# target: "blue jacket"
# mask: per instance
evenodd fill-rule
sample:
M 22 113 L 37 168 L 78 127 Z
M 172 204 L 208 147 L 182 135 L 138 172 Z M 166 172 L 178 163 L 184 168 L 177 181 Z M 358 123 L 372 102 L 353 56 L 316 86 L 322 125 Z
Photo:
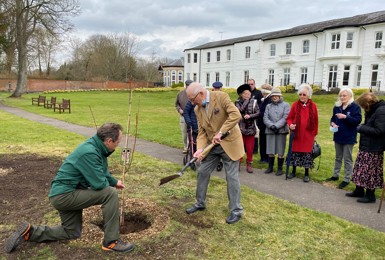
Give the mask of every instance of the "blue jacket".
M 185 120 L 186 125 L 187 124 L 189 130 L 192 126 L 192 130 L 197 133 L 198 131 L 198 124 L 195 112 L 194 111 L 195 104 L 194 106 L 190 103 L 192 102 L 187 102 L 186 106 L 185 106 L 183 115 Z
M 344 110 L 341 106 L 334 106 L 333 112 L 330 123 L 334 122 L 338 126 L 338 132 L 334 133 L 333 141 L 339 144 L 353 144 L 357 143 L 357 126 L 361 123 L 362 117 L 361 112 L 361 108 L 357 104 L 353 102 Z M 341 113 L 347 115 L 346 119 L 338 119 L 336 116 L 337 113 Z

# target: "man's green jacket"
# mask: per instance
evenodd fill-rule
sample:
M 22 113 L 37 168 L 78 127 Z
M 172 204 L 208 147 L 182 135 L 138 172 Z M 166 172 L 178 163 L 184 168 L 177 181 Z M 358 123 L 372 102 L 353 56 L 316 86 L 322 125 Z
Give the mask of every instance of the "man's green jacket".
M 107 158 L 111 153 L 101 139 L 96 135 L 94 135 L 76 148 L 64 161 L 51 184 L 51 189 L 49 195 L 51 197 L 61 194 L 71 192 L 77 189 L 85 189 L 90 188 L 94 190 L 100 190 L 110 186 L 116 187 L 118 180 L 111 175 L 108 169 L 108 163 Z

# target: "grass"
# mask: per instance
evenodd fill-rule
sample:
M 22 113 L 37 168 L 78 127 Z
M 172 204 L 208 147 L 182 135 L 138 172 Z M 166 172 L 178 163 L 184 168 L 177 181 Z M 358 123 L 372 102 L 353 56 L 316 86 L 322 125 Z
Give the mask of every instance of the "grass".
M 159 188 L 159 179 L 179 170 L 180 166 L 168 162 L 160 161 L 137 152 L 135 159 L 129 174 L 129 188 L 131 197 L 149 199 L 170 209 L 172 220 L 165 230 L 152 239 L 137 241 L 139 253 L 143 244 L 152 243 L 185 242 L 174 240 L 187 235 L 195 237 L 197 241 L 186 255 L 185 259 L 384 259 L 382 247 L 385 242 L 385 234 L 325 213 L 314 211 L 242 186 L 242 203 L 246 210 L 245 217 L 235 225 L 225 225 L 224 220 L 227 215 L 225 181 L 212 176 L 208 197 L 211 209 L 195 215 L 186 223 L 180 220 L 185 207 L 194 201 L 196 174 L 191 171 L 183 176 L 183 180 L 177 180 Z M 64 157 L 86 138 L 49 126 L 29 121 L 0 111 L 2 120 L 0 146 L 0 154 L 11 153 L 34 153 L 46 155 L 55 155 Z M 30 98 L 36 95 L 24 95 L 22 99 L 5 99 L 6 104 L 19 107 L 29 111 L 83 125 L 92 126 L 93 122 L 88 106 L 91 106 L 99 125 L 105 121 L 115 121 L 125 125 L 127 114 L 127 93 L 68 93 L 62 95 L 73 100 L 73 113 L 60 115 L 44 108 L 30 105 Z M 140 137 L 181 148 L 178 116 L 173 106 L 176 92 L 140 94 L 140 110 L 139 127 Z M 314 179 L 320 181 L 329 176 L 333 166 L 334 152 L 332 135 L 328 130 L 328 122 L 335 98 L 331 96 L 314 96 L 313 100 L 318 104 L 320 116 L 320 130 L 317 138 L 322 147 L 322 164 L 320 170 L 312 175 Z M 113 153 L 110 164 L 113 169 L 118 170 L 119 153 Z M 194 251 L 196 247 L 203 248 L 202 255 L 195 256 Z M 136 108 L 139 94 L 134 93 L 133 108 Z M 284 95 L 290 103 L 296 99 L 295 95 Z M 50 255 L 48 250 L 41 253 L 42 257 Z

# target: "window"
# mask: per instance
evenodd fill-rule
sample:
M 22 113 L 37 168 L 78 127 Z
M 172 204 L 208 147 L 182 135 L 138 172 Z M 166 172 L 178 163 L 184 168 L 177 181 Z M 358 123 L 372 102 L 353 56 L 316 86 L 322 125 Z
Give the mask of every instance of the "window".
M 187 63 L 191 63 L 191 55 L 189 52 L 187 55 Z
M 176 72 L 174 71 L 172 71 L 172 75 L 171 79 L 172 77 L 172 82 L 175 83 L 176 77 Z
M 272 56 L 272 57 L 276 55 L 276 45 L 275 44 L 271 44 L 270 47 L 270 56 Z
M 343 86 L 348 86 L 349 84 L 350 67 L 349 65 L 345 65 L 344 67 L 343 78 Z
M 292 43 L 290 42 L 286 42 L 286 55 L 290 55 L 292 51 Z
M 231 59 L 231 51 L 229 48 L 227 51 L 227 60 L 230 61 Z
M 249 76 L 249 71 L 247 70 L 245 71 L 244 72 L 244 83 L 246 84 L 248 82 Z
M 198 54 L 196 53 L 194 53 L 194 63 L 197 63 L 198 58 Z
M 250 54 L 251 48 L 252 47 L 248 46 L 245 48 L 245 57 L 246 59 L 250 58 Z
M 329 66 L 329 73 L 328 84 L 328 88 L 333 88 L 337 87 L 337 66 L 335 65 L 331 65 L 333 66 Z
M 183 76 L 182 71 L 179 71 L 178 74 L 178 82 L 182 82 L 183 81 L 182 76 Z
M 210 73 L 207 73 L 206 76 L 206 86 L 208 87 L 210 84 Z
M 290 68 L 285 68 L 284 71 L 284 79 L 283 84 L 284 86 L 289 85 L 290 81 Z
M 216 52 L 217 56 L 217 61 L 220 61 L 221 52 L 219 51 Z
M 268 83 L 272 86 L 274 86 L 274 69 L 269 69 L 269 70 L 268 74 L 269 72 L 269 76 Z
M 230 72 L 226 72 L 226 84 L 224 85 L 229 86 L 230 84 Z
M 307 83 L 307 75 L 308 69 L 306 67 L 302 67 L 304 68 L 301 68 L 301 83 Z
M 196 82 L 197 80 L 197 73 L 193 73 L 193 81 Z
M 221 73 L 217 72 L 215 74 L 215 81 L 220 81 L 220 74 Z
M 357 67 L 357 79 L 356 86 L 358 87 L 360 86 L 361 76 L 362 67 L 363 66 L 359 65 Z
M 304 40 L 303 43 L 303 53 L 309 53 L 310 41 L 308 40 Z
M 347 33 L 346 48 L 352 48 L 353 42 L 353 34 L 354 33 L 350 32 L 348 33 Z
M 375 47 L 376 48 L 381 48 L 382 44 L 382 32 L 376 32 Z
M 209 63 L 210 62 L 211 54 L 209 51 L 207 54 L 207 62 Z
M 339 49 L 340 47 L 340 34 L 333 34 L 332 36 L 331 49 Z
M 372 67 L 371 85 L 373 88 L 373 86 L 377 86 L 378 69 L 378 64 L 373 64 Z

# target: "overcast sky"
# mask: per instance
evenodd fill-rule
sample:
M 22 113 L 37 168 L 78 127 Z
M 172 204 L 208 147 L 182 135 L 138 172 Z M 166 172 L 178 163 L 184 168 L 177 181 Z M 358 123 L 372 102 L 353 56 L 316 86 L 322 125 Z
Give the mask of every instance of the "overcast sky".
M 193 1 L 173 0 L 80 0 L 82 13 L 78 16 L 72 19 L 76 30 L 73 34 L 82 39 L 86 39 L 92 34 L 129 33 L 136 35 L 140 43 L 140 55 L 149 55 L 154 51 L 158 57 L 181 58 L 185 49 L 209 42 L 290 28 L 295 26 L 361 14 L 385 10 L 385 0 L 238 0 L 197 0 Z

